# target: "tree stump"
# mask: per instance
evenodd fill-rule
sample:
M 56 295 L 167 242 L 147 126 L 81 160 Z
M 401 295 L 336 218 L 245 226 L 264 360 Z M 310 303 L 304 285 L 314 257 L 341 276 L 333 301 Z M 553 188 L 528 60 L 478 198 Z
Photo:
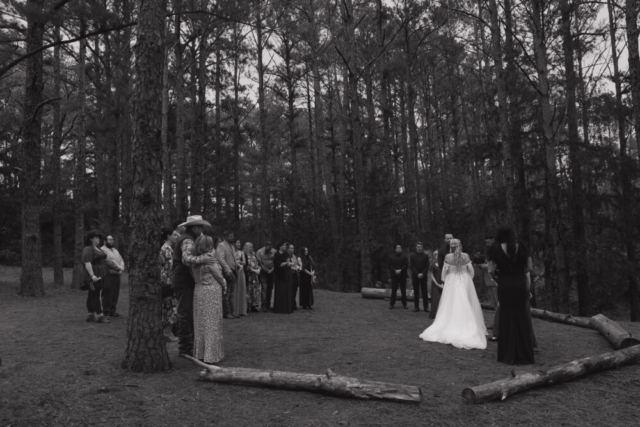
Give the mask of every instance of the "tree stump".
M 580 317 L 575 317 L 568 314 L 563 314 L 551 312 L 550 311 L 532 308 L 531 313 L 532 317 L 539 318 L 545 320 L 577 326 L 586 328 L 595 329 L 593 325 L 590 322 L 590 318 Z
M 638 345 L 640 341 L 634 338 L 616 322 L 601 314 L 597 314 L 590 319 L 590 323 L 594 329 L 596 329 L 617 349 L 623 349 Z
M 553 368 L 543 373 L 532 374 L 528 373 L 517 375 L 512 372 L 512 377 L 479 386 L 463 389 L 462 396 L 470 403 L 481 403 L 499 399 L 503 400 L 512 395 L 534 388 L 562 383 L 589 374 L 619 367 L 640 361 L 640 345 L 629 348 L 573 361 Z
M 267 371 L 245 368 L 223 368 L 206 364 L 189 356 L 183 355 L 181 356 L 204 368 L 201 374 L 201 380 L 222 383 L 255 386 L 262 386 L 281 389 L 298 390 L 323 393 L 343 397 L 355 398 L 368 400 L 373 399 L 397 402 L 420 403 L 422 395 L 419 387 L 406 385 L 369 381 L 338 375 L 330 369 L 323 375 L 277 371 Z

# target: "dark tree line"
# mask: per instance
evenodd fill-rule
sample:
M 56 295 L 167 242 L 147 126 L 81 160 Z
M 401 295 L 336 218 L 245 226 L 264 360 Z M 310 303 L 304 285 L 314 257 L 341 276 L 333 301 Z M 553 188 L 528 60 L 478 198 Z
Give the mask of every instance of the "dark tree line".
M 56 282 L 62 285 L 62 267 L 75 264 L 77 276 L 82 238 L 89 227 L 116 235 L 132 266 L 145 271 L 153 264 L 143 245 L 152 245 L 153 229 L 191 214 L 203 214 L 218 232 L 229 227 L 256 245 L 284 238 L 308 247 L 320 262 L 324 286 L 349 292 L 386 280 L 385 258 L 396 242 L 410 248 L 418 239 L 435 249 L 446 231 L 462 238 L 466 251 L 481 250 L 484 236 L 503 223 L 510 223 L 533 251 L 542 304 L 550 309 L 587 315 L 627 300 L 632 321 L 640 320 L 638 251 L 640 92 L 637 1 L 525 0 L 426 1 L 402 0 L 363 2 L 324 0 L 217 1 L 171 0 L 150 12 L 132 0 L 53 1 L 33 0 L 3 5 L 0 38 L 2 113 L 0 120 L 0 190 L 3 220 L 1 262 L 23 264 L 22 293 L 43 296 L 41 265 L 54 265 Z M 143 28 L 157 43 L 144 46 Z

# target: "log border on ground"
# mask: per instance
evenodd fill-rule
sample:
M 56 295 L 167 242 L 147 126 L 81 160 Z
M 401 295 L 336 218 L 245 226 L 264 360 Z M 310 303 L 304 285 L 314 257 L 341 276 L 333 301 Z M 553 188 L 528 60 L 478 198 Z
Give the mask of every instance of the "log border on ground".
M 541 319 L 575 326 L 584 327 L 582 328 L 596 329 L 590 322 L 590 318 L 584 317 L 578 317 L 567 314 L 563 314 L 535 308 L 531 308 L 531 313 L 532 317 L 540 318 Z
M 279 371 L 268 371 L 246 368 L 225 368 L 206 364 L 192 357 L 185 355 L 181 356 L 204 368 L 200 375 L 201 380 L 220 383 L 255 386 L 262 386 L 272 388 L 307 391 L 328 394 L 341 397 L 347 397 L 368 400 L 372 399 L 406 403 L 421 403 L 422 393 L 419 387 L 415 386 L 370 381 L 338 375 L 329 368 L 325 374 L 314 374 Z
M 601 314 L 597 314 L 590 319 L 590 322 L 593 328 L 599 331 L 612 345 L 615 349 L 623 349 L 635 346 L 640 344 L 640 341 L 632 337 L 630 333 L 623 328 L 616 322 Z
M 635 363 L 640 361 L 640 344 L 632 347 L 617 351 L 584 358 L 554 367 L 543 373 L 527 373 L 510 377 L 490 383 L 464 389 L 461 394 L 468 402 L 474 404 L 487 402 L 499 399 L 503 400 L 512 395 L 534 388 L 562 383 L 593 373 Z

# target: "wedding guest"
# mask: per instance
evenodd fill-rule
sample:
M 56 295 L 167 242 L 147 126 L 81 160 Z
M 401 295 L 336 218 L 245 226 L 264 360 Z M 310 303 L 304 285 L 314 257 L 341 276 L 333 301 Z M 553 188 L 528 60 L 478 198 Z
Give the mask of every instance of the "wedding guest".
M 453 238 L 453 234 L 447 233 L 444 237 L 444 244 L 438 251 L 438 256 L 437 260 L 438 264 L 440 267 L 440 272 L 442 272 L 442 268 L 444 264 L 444 259 L 446 255 L 450 253 L 450 242 Z M 442 277 L 438 277 L 439 281 L 441 282 L 442 281 Z
M 223 298 L 223 318 L 234 319 L 239 316 L 234 315 L 234 298 L 238 275 L 235 254 L 236 253 L 234 231 L 228 230 L 223 233 L 223 241 L 218 244 L 216 248 L 216 255 L 227 284 L 227 292 Z
M 526 303 L 529 296 L 528 283 L 526 277 L 529 261 L 529 251 L 522 243 L 517 243 L 512 227 L 502 226 L 497 229 L 496 243 L 491 251 L 489 271 L 494 272 L 498 287 L 498 295 L 501 312 L 500 316 L 498 342 L 498 361 L 509 364 L 534 364 L 533 342 L 531 321 L 526 309 Z
M 261 291 L 262 311 L 265 312 L 269 311 L 271 307 L 271 302 L 274 283 L 274 258 L 278 250 L 272 247 L 272 242 L 267 242 L 263 248 L 259 249 L 256 253 L 256 257 L 260 266 L 260 272 L 259 279 L 261 286 Z
M 101 301 L 101 293 L 104 286 L 105 277 L 109 274 L 105 261 L 107 255 L 98 248 L 102 237 L 101 233 L 96 230 L 92 230 L 88 232 L 85 241 L 85 247 L 82 253 L 82 263 L 84 267 L 84 277 L 81 289 L 88 291 L 86 303 L 86 307 L 88 311 L 87 322 L 110 323 L 109 319 L 104 316 Z
M 103 290 L 102 301 L 104 315 L 111 318 L 118 318 L 123 316 L 116 311 L 121 285 L 121 276 L 125 269 L 125 265 L 124 260 L 115 246 L 115 241 L 112 235 L 107 235 L 104 246 L 100 248 L 107 256 L 106 262 L 109 273 L 105 279 L 105 289 Z
M 395 247 L 394 253 L 389 257 L 389 271 L 391 279 L 392 290 L 391 291 L 390 304 L 389 308 L 393 309 L 395 304 L 398 288 L 400 288 L 402 305 L 404 309 L 407 309 L 406 286 L 407 278 L 408 260 L 407 256 L 402 253 L 402 246 L 398 243 Z
M 301 267 L 298 257 L 294 253 L 295 249 L 293 244 L 289 244 L 288 251 L 292 265 L 290 270 L 291 274 L 292 299 L 293 309 L 295 310 L 299 309 L 296 304 L 296 296 L 299 288 L 299 284 Z
M 161 233 L 161 241 L 163 244 L 159 253 L 160 273 L 162 288 L 162 324 L 166 341 L 171 342 L 175 342 L 179 340 L 173 333 L 173 328 L 177 321 L 177 299 L 174 297 L 174 293 L 172 288 L 173 250 L 175 244 L 180 236 L 177 230 L 169 228 L 162 228 Z
M 194 358 L 209 364 L 215 364 L 223 360 L 224 356 L 223 343 L 222 312 L 222 298 L 226 284 L 216 257 L 213 253 L 214 249 L 214 241 L 212 237 L 202 234 L 195 242 L 195 255 L 211 254 L 204 263 L 193 266 L 193 273 L 195 282 L 194 301 Z
M 236 287 L 234 297 L 234 315 L 238 317 L 247 315 L 247 290 L 245 270 L 246 263 L 247 265 L 245 254 L 242 250 L 242 245 L 240 240 L 235 241 L 234 253 L 236 265 L 237 277 Z
M 483 281 L 489 295 L 490 301 L 494 309 L 494 316 L 493 325 L 490 325 L 486 328 L 492 330 L 492 335 L 489 339 L 489 341 L 494 342 L 498 341 L 499 333 L 500 309 L 498 294 L 498 285 L 492 276 L 489 272 L 489 266 L 488 262 L 491 256 L 491 251 L 495 243 L 495 237 L 487 235 L 485 238 L 485 262 L 477 264 L 482 272 Z
M 257 259 L 253 249 L 253 244 L 250 242 L 246 242 L 243 249 L 247 263 L 245 269 L 245 274 L 247 286 L 247 301 L 250 312 L 259 312 L 261 305 L 261 286 L 259 282 L 258 276 L 261 270 Z
M 431 284 L 431 305 L 429 319 L 436 319 L 437 312 L 443 289 L 444 283 L 441 278 L 442 273 L 441 268 L 438 263 L 439 250 L 434 251 L 430 261 L 430 265 L 428 273 L 428 277 Z
M 302 267 L 300 274 L 300 291 L 299 300 L 300 306 L 304 309 L 311 310 L 314 303 L 313 292 L 313 284 L 315 280 L 315 263 L 309 252 L 308 248 L 304 247 L 302 251 L 302 255 L 300 259 Z
M 291 300 L 292 296 L 291 275 L 291 268 L 293 264 L 290 259 L 290 255 L 287 250 L 288 244 L 286 241 L 279 244 L 279 250 L 274 259 L 275 275 L 274 296 L 273 313 L 288 314 L 293 313 L 293 304 Z
M 173 265 L 172 286 L 175 296 L 178 301 L 177 312 L 177 325 L 179 353 L 193 356 L 193 301 L 195 282 L 192 274 L 191 267 L 210 262 L 213 257 L 209 252 L 201 255 L 195 255 L 195 241 L 203 232 L 205 227 L 212 226 L 199 215 L 188 216 L 187 221 L 178 226 L 185 227 L 185 231 L 180 235 L 175 245 L 173 256 Z
M 424 248 L 422 242 L 416 242 L 416 251 L 409 256 L 409 265 L 412 275 L 412 282 L 414 293 L 414 312 L 420 312 L 420 293 L 422 292 L 424 311 L 428 311 L 427 275 L 429 267 L 429 256 L 424 252 Z

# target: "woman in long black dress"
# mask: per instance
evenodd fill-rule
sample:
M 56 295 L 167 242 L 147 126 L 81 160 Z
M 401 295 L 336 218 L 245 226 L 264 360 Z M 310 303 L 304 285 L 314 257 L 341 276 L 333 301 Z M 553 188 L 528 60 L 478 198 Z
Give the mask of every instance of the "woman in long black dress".
M 496 280 L 498 284 L 498 297 L 501 311 L 500 315 L 498 349 L 498 361 L 509 364 L 534 364 L 534 356 L 532 330 L 526 307 L 529 292 L 527 278 L 529 254 L 527 248 L 521 243 L 516 243 L 514 232 L 510 227 L 502 226 L 497 231 L 496 245 L 492 249 L 490 255 L 490 269 L 495 271 Z
M 273 313 L 288 314 L 293 313 L 293 304 L 292 297 L 293 297 L 290 273 L 292 263 L 290 259 L 290 255 L 287 251 L 288 243 L 286 242 L 279 243 L 279 251 L 274 258 L 274 300 Z
M 314 302 L 313 295 L 313 281 L 315 277 L 315 264 L 312 257 L 310 256 L 308 248 L 304 247 L 302 251 L 302 255 L 300 258 L 302 262 L 302 270 L 300 273 L 300 292 L 299 296 L 301 308 L 311 310 Z

